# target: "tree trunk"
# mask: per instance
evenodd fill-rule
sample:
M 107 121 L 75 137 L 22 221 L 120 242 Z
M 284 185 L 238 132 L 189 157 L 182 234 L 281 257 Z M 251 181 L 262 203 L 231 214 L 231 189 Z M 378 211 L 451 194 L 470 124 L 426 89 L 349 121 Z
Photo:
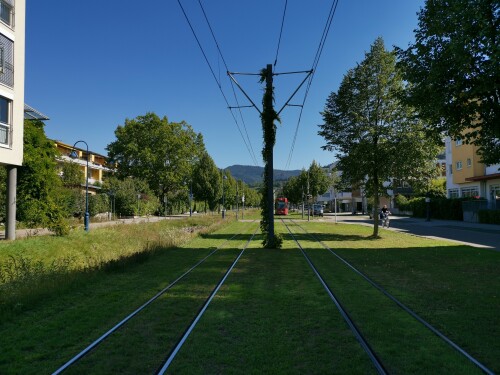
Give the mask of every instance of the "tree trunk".
M 373 237 L 378 237 L 379 219 L 379 215 L 378 210 L 380 201 L 379 196 L 379 180 L 377 171 L 375 171 L 373 180 L 374 186 L 373 185 L 374 203 L 374 222 L 373 233 Z

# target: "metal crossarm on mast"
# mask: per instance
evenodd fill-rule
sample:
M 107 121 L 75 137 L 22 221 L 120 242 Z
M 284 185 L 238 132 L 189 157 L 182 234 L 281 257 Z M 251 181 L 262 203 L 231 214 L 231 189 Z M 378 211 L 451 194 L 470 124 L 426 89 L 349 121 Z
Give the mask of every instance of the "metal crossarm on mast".
M 280 113 L 288 106 L 298 106 L 303 108 L 303 105 L 297 105 L 289 104 L 304 84 L 314 74 L 314 69 L 309 70 L 279 73 L 273 73 L 273 68 L 272 64 L 268 64 L 266 68 L 260 73 L 234 73 L 227 71 L 228 76 L 245 96 L 251 104 L 250 106 L 229 107 L 234 108 L 254 107 L 259 113 L 261 117 L 264 134 L 264 147 L 263 154 L 265 165 L 265 177 L 266 175 L 264 199 L 265 203 L 264 208 L 268 211 L 263 213 L 264 222 L 260 224 L 266 226 L 267 236 L 266 245 L 272 247 L 276 246 L 274 230 L 274 213 L 273 209 L 274 205 L 273 184 L 273 152 L 275 137 L 274 119 L 277 119 Z M 273 87 L 273 76 L 292 74 L 303 74 L 307 73 L 305 77 L 280 110 L 276 113 L 273 107 L 274 88 Z M 257 75 L 261 76 L 261 82 L 266 82 L 266 92 L 263 102 L 263 110 L 259 109 L 254 102 L 235 79 L 234 75 Z
M 306 81 L 311 75 L 313 72 L 313 70 L 307 71 L 308 74 L 306 76 L 295 91 L 293 93 L 287 101 L 283 106 L 277 113 L 278 116 L 288 104 Z M 293 72 L 291 73 L 288 74 L 296 73 L 304 73 L 302 72 Z M 281 73 L 283 74 L 287 74 L 288 73 Z
M 262 115 L 262 111 L 259 109 L 248 95 L 239 84 L 234 77 L 232 73 L 228 71 L 227 74 L 245 96 L 250 102 L 255 109 Z M 246 74 L 249 75 L 259 75 L 257 74 Z M 241 74 L 240 72 L 239 74 Z

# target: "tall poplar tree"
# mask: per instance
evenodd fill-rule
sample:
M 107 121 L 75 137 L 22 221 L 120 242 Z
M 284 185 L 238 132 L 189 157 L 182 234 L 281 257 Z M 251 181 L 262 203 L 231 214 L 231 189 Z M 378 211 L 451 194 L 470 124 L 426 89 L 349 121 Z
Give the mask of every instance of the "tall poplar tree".
M 324 124 L 320 126 L 319 134 L 325 138 L 326 144 L 322 149 L 338 151 L 338 169 L 342 171 L 342 179 L 354 186 L 365 180 L 367 192 L 373 196 L 375 208 L 379 206 L 380 197 L 383 193 L 382 183 L 395 178 L 414 181 L 429 178 L 436 172 L 433 163 L 438 148 L 432 140 L 425 137 L 422 124 L 414 115 L 412 109 L 404 105 L 401 100 L 404 88 L 402 77 L 396 66 L 395 54 L 386 50 L 382 38 L 378 38 L 367 52 L 363 61 L 345 75 L 337 92 L 332 92 L 327 100 L 323 115 Z M 378 236 L 378 215 L 375 216 L 373 236 Z
M 196 200 L 205 202 L 205 213 L 207 206 L 211 209 L 209 210 L 214 210 L 218 204 L 218 200 L 221 195 L 221 175 L 219 170 L 210 156 L 207 152 L 204 152 L 196 164 L 193 171 L 193 183 L 192 187 L 194 196 Z

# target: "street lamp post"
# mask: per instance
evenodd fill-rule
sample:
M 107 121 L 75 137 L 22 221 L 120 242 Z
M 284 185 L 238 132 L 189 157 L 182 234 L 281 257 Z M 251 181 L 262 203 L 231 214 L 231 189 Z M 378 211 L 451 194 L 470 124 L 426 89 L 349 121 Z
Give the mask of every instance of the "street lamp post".
M 192 201 L 193 197 L 192 188 L 192 181 L 191 179 L 190 185 L 189 202 L 189 208 L 190 218 L 192 215 Z
M 162 186 L 162 190 L 164 207 L 164 216 L 166 217 L 168 213 L 168 195 L 167 188 L 168 190 L 167 183 L 168 180 L 166 178 L 164 186 L 163 184 Z M 167 174 L 168 173 L 168 169 L 170 165 L 170 161 L 167 157 L 164 164 L 165 168 Z
M 311 207 L 310 207 L 311 205 L 309 195 L 309 173 L 308 171 L 307 178 L 307 192 L 308 208 L 308 221 L 310 221 L 310 215 Z
M 337 193 L 334 185 L 332 182 L 331 188 L 331 192 L 333 196 L 334 200 L 334 207 L 335 223 L 337 223 Z M 332 173 L 330 173 L 328 174 L 330 178 L 332 177 Z
M 110 209 L 111 213 L 110 220 L 113 220 L 114 204 L 114 198 L 115 192 L 112 190 L 111 189 L 108 193 L 108 194 L 110 198 Z
M 242 198 L 242 206 L 243 204 L 242 211 L 242 221 L 244 218 L 245 202 L 245 196 L 243 193 Z
M 159 184 L 159 188 L 160 192 L 159 190 L 160 201 L 163 206 L 164 206 L 164 187 L 162 183 Z M 161 217 L 161 212 L 160 215 Z M 165 214 L 164 216 L 166 216 Z
M 304 189 L 302 186 L 302 219 L 304 219 L 304 212 L 305 200 Z
M 237 207 L 236 214 L 236 220 L 238 220 L 239 210 L 239 199 L 238 184 L 238 180 L 236 180 L 236 203 Z
M 88 145 L 85 141 L 82 140 L 76 141 L 73 146 L 73 150 L 70 154 L 70 158 L 76 159 L 78 156 L 75 150 L 76 145 L 81 142 L 85 144 L 86 146 L 86 188 L 85 199 L 86 203 L 85 204 L 84 225 L 85 231 L 88 232 L 90 228 L 89 227 L 89 221 L 88 200 L 88 189 L 89 159 L 89 150 Z
M 431 199 L 430 197 L 426 197 L 425 199 L 426 207 L 426 221 L 430 221 L 430 205 Z
M 224 220 L 225 216 L 225 204 L 224 187 L 224 180 L 228 179 L 226 175 L 223 175 L 222 182 L 222 217 Z

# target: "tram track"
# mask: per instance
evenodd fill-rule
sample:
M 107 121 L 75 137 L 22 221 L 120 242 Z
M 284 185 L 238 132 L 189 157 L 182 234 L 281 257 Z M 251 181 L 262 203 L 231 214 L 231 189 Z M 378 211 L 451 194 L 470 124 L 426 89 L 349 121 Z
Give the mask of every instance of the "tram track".
M 300 243 L 296 238 L 287 224 L 285 220 L 281 219 L 282 223 L 298 246 L 302 254 L 327 293 L 336 306 L 343 318 L 369 358 L 375 368 L 379 374 L 388 374 L 386 368 L 380 359 L 361 332 L 347 311 L 333 292 L 320 273 Z
M 162 365 L 155 374 L 161 375 L 165 374 L 172 362 L 191 333 L 194 329 L 196 325 L 203 315 L 211 302 L 237 263 L 259 229 L 257 228 L 233 262 L 227 270 L 216 286 L 212 291 L 207 299 L 181 337 L 177 343 L 171 350 L 167 358 Z
M 53 375 L 60 374 L 79 362 L 79 361 L 87 356 L 116 332 L 131 320 L 151 305 L 157 300 L 189 275 L 196 269 L 216 253 L 226 247 L 229 242 L 234 240 L 241 236 L 248 236 L 249 234 L 244 232 L 249 228 L 251 228 L 254 221 L 249 224 L 243 230 L 235 234 L 221 243 L 218 247 L 214 249 L 207 255 L 197 262 L 156 294 L 124 318 L 81 351 L 52 373 Z M 255 234 L 255 231 L 245 243 L 245 248 L 246 248 Z
M 373 280 L 342 257 L 315 236 L 307 231 L 306 229 L 294 220 L 286 220 L 302 230 L 302 232 L 311 238 L 311 240 L 319 244 L 330 253 L 351 270 L 361 277 L 386 297 L 397 305 L 398 307 L 424 326 L 448 345 L 474 365 L 484 373 L 489 375 L 493 375 L 495 373 L 444 334 L 403 303 Z M 281 219 L 288 231 L 303 253 L 311 267 L 315 268 L 312 261 L 293 234 L 288 226 L 283 219 Z M 329 287 L 324 285 L 324 287 L 329 289 Z

